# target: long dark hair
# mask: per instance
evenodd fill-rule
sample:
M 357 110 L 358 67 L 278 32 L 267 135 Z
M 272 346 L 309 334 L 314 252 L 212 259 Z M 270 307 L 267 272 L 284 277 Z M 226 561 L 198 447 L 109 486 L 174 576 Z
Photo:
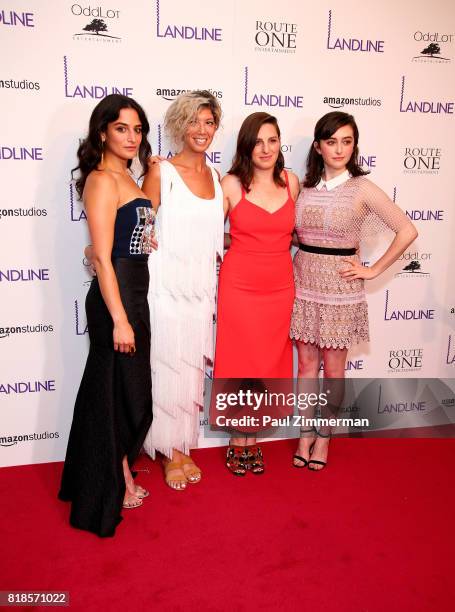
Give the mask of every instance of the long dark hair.
M 243 121 L 238 135 L 236 151 L 231 168 L 227 173 L 237 176 L 246 192 L 250 192 L 250 185 L 253 178 L 254 168 L 251 157 L 253 150 L 256 145 L 257 136 L 260 129 L 264 124 L 272 124 L 275 128 L 280 138 L 280 130 L 277 121 L 275 117 L 265 112 L 257 112 L 251 114 Z M 285 187 L 286 183 L 281 177 L 281 173 L 284 168 L 284 157 L 280 149 L 273 173 L 273 179 L 275 183 L 281 187 Z
M 108 124 L 117 120 L 122 109 L 131 108 L 137 112 L 142 126 L 142 140 L 139 148 L 138 155 L 144 175 L 147 170 L 147 159 L 151 153 L 151 148 L 147 138 L 150 128 L 145 112 L 135 100 L 119 94 L 111 94 L 102 99 L 95 107 L 90 117 L 88 135 L 80 144 L 77 153 L 79 164 L 71 172 L 72 180 L 74 172 L 79 171 L 79 175 L 75 182 L 76 191 L 81 199 L 88 175 L 101 163 L 103 148 L 101 133 L 106 131 Z M 128 160 L 127 167 L 131 166 L 132 160 Z
M 314 140 L 308 153 L 306 165 L 306 175 L 303 183 L 304 187 L 313 187 L 317 185 L 321 178 L 324 167 L 322 156 L 315 150 L 314 143 L 330 139 L 338 129 L 347 125 L 351 126 L 353 130 L 354 142 L 354 147 L 352 155 L 346 166 L 347 169 L 352 176 L 361 176 L 369 173 L 361 168 L 358 162 L 358 151 L 359 133 L 357 125 L 353 116 L 347 113 L 335 111 L 326 114 L 318 120 L 315 126 L 314 133 Z

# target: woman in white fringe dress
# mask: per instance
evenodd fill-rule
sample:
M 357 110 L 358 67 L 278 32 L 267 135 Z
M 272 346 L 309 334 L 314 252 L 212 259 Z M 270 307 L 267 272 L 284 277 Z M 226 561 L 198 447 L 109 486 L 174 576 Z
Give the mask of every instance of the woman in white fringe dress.
M 165 118 L 165 131 L 181 151 L 168 161 L 153 164 L 145 178 L 142 188 L 157 210 L 156 233 L 158 248 L 149 259 L 150 279 L 149 300 L 151 319 L 151 358 L 154 420 L 145 440 L 144 449 L 153 459 L 157 450 L 164 455 L 165 482 L 174 490 L 185 490 L 187 483 L 200 482 L 201 472 L 189 455 L 191 449 L 197 446 L 199 431 L 199 416 L 203 401 L 205 367 L 207 362 L 213 361 L 214 349 L 213 319 L 215 312 L 217 259 L 223 256 L 224 223 L 223 198 L 217 171 L 206 163 L 205 152 L 210 145 L 220 122 L 221 109 L 215 97 L 205 90 L 183 93 L 170 105 Z

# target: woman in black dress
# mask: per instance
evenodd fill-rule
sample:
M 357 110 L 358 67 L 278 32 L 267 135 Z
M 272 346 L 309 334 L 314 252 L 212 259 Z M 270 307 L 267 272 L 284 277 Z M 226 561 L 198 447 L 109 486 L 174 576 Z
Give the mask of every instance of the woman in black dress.
M 140 450 L 152 420 L 152 407 L 150 357 L 150 323 L 147 299 L 149 277 L 147 259 L 151 251 L 154 215 L 150 203 L 133 179 L 129 170 L 133 159 L 137 154 L 145 172 L 150 149 L 147 139 L 149 125 L 143 109 L 133 99 L 114 94 L 105 98 L 95 107 L 90 120 L 88 136 L 79 147 L 76 188 L 84 203 L 93 247 L 92 259 L 97 273 L 87 294 L 86 308 L 90 345 L 90 350 L 76 401 L 59 496 L 63 500 L 72 502 L 70 522 L 73 526 L 93 532 L 101 536 L 112 536 L 121 518 L 121 509 L 139 507 L 149 492 L 134 483 L 130 468 Z

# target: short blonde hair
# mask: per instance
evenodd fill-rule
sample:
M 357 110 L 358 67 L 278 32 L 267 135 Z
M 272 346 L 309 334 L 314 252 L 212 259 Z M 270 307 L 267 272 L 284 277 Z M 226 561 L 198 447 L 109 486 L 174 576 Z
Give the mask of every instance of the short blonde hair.
M 208 90 L 196 90 L 186 92 L 178 96 L 175 101 L 171 104 L 166 113 L 164 121 L 164 129 L 170 141 L 180 149 L 183 142 L 185 133 L 189 124 L 197 115 L 198 111 L 202 108 L 207 108 L 212 112 L 216 127 L 219 127 L 222 113 L 220 105 L 215 97 Z

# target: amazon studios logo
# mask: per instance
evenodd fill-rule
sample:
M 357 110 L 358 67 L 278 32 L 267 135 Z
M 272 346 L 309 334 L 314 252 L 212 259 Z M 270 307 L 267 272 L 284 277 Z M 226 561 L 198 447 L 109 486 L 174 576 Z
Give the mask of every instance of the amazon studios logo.
M 2 9 L 4 10 L 0 10 L 0 25 L 9 26 L 26 27 L 28 28 L 35 27 L 34 21 L 34 13 L 28 12 L 21 12 L 9 11 Z
M 160 4 L 160 0 L 156 0 L 156 36 L 159 38 L 167 38 L 183 40 L 207 41 L 222 42 L 222 28 L 191 25 L 164 25 L 161 23 Z
M 5 89 L 13 89 L 23 91 L 40 91 L 40 83 L 36 81 L 32 81 L 27 79 L 16 79 L 8 78 L 6 79 L 0 79 L 0 88 Z
M 105 43 L 117 43 L 121 42 L 121 38 L 108 33 L 108 23 L 104 20 L 108 19 L 110 27 L 111 20 L 119 19 L 120 11 L 116 9 L 106 9 L 100 6 L 95 7 L 87 6 L 83 6 L 79 4 L 73 4 L 71 7 L 71 13 L 76 16 L 85 17 L 87 21 L 81 31 L 73 35 L 73 40 L 81 40 Z
M 407 348 L 394 349 L 389 351 L 388 368 L 389 373 L 399 373 L 419 371 L 422 367 L 423 353 L 423 348 Z
M 244 72 L 244 102 L 245 106 L 259 106 L 289 108 L 303 108 L 303 97 L 299 95 L 291 95 L 264 93 L 255 92 L 251 93 L 249 90 L 249 69 L 245 65 Z
M 51 333 L 55 330 L 52 324 L 44 324 L 40 323 L 38 324 L 34 324 L 16 325 L 8 326 L 0 325 L 0 339 L 6 338 L 11 335 L 15 336 L 24 334 L 43 333 Z
M 452 43 L 454 38 L 454 34 L 441 34 L 437 32 L 428 32 L 416 31 L 413 36 L 414 41 L 420 44 L 420 53 L 412 58 L 412 62 L 425 63 L 438 63 L 447 64 L 452 60 L 447 55 L 446 51 L 447 45 Z M 441 49 L 441 43 L 443 46 Z
M 325 96 L 323 99 L 323 103 L 326 104 L 332 108 L 337 109 L 343 108 L 345 106 L 357 106 L 376 107 L 380 107 L 382 103 L 382 99 L 369 97 L 368 98 L 356 97 L 357 98 L 350 97 L 328 96 L 330 97 Z
M 5 447 L 14 446 L 19 443 L 23 442 L 44 440 L 53 439 L 59 439 L 59 432 L 49 432 L 47 431 L 42 433 L 25 434 L 7 435 L 0 435 L 0 446 Z
M 402 76 L 400 106 L 400 112 L 405 113 L 409 112 L 427 114 L 454 114 L 454 101 L 441 101 L 413 100 L 405 101 L 405 76 Z
M 71 84 L 69 75 L 70 73 L 69 62 L 67 56 L 63 56 L 64 83 L 65 91 L 65 97 L 87 99 L 100 99 L 105 97 L 110 94 L 115 93 L 129 97 L 133 96 L 133 87 L 124 87 L 110 86 L 99 84 Z
M 156 95 L 162 98 L 167 101 L 174 101 L 178 96 L 191 90 L 187 89 L 163 88 L 156 88 Z M 212 94 L 215 98 L 220 99 L 223 97 L 223 92 L 219 90 L 208 89 L 207 91 Z
M 33 206 L 27 209 L 25 209 L 20 207 L 16 208 L 6 208 L 0 209 L 0 221 L 8 217 L 18 218 L 27 217 L 46 217 L 48 213 L 47 209 L 41 209 Z
M 254 39 L 256 44 L 255 49 L 257 51 L 273 53 L 283 53 L 292 54 L 296 52 L 297 24 L 293 23 L 265 21 L 256 21 L 256 31 Z
M 332 50 L 346 51 L 355 52 L 384 53 L 384 40 L 372 40 L 360 38 L 348 38 L 332 36 L 332 28 L 333 24 L 332 15 L 332 10 L 329 9 L 328 26 L 327 49 Z
M 386 289 L 385 302 L 385 308 L 384 321 L 399 321 L 422 320 L 435 320 L 435 309 L 395 309 L 389 305 L 389 297 L 390 291 Z
M 403 159 L 404 173 L 409 174 L 438 174 L 440 169 L 441 153 L 441 149 L 436 147 L 406 147 Z

